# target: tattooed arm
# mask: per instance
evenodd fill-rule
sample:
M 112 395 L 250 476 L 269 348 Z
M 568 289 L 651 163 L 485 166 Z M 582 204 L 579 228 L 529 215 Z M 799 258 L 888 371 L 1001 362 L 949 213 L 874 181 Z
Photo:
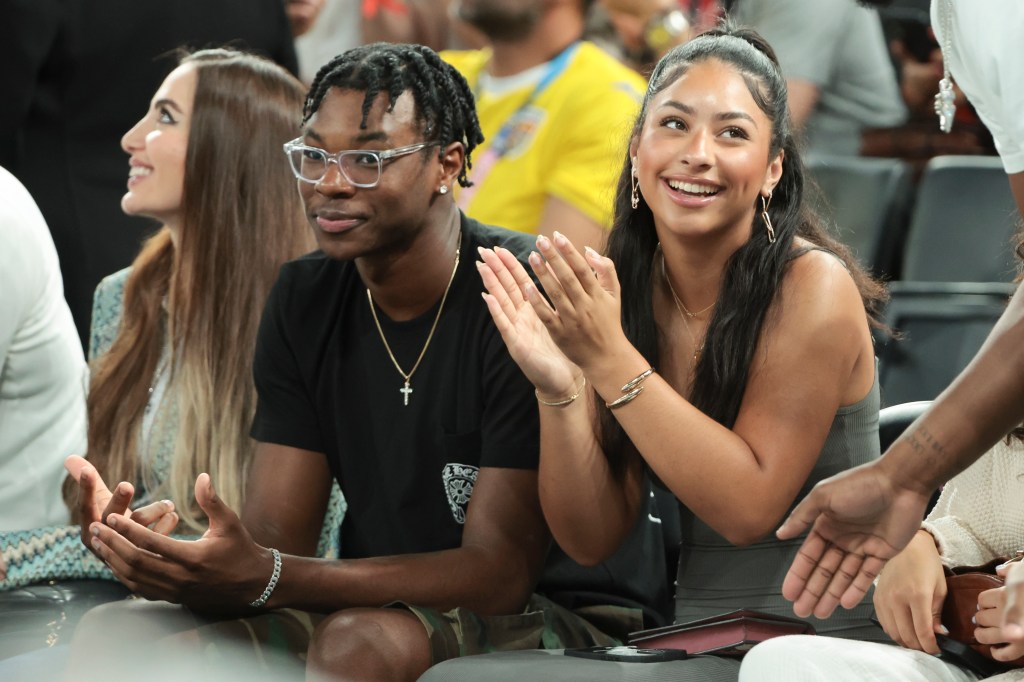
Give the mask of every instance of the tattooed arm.
M 795 537 L 811 529 L 782 586 L 784 596 L 793 601 L 796 614 L 826 617 L 839 603 L 848 609 L 861 600 L 882 566 L 908 543 L 920 525 L 931 492 L 962 470 L 1024 420 L 1024 296 L 1018 291 L 976 357 L 922 416 L 876 462 L 844 472 L 819 483 L 795 509 L 777 534 L 783 539 Z

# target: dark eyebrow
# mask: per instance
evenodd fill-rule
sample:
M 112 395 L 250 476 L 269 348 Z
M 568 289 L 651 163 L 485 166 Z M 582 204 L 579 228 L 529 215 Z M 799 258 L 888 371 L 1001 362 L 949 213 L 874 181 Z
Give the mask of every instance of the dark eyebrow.
M 725 121 L 739 119 L 747 120 L 757 128 L 757 123 L 751 116 L 744 112 L 739 111 L 719 112 L 714 117 L 716 121 Z M 690 106 L 674 100 L 668 100 L 659 107 L 671 107 L 689 115 L 695 115 L 695 110 Z
M 362 133 L 355 138 L 358 143 L 373 141 L 386 141 L 389 139 L 387 134 L 382 131 L 375 131 L 371 132 L 366 132 Z M 304 137 L 308 137 L 322 145 L 325 143 L 324 139 L 314 128 L 308 127 L 303 132 Z
M 156 100 L 152 106 L 154 109 L 162 106 L 166 106 L 170 108 L 183 115 L 184 111 L 173 100 L 164 98 L 165 99 Z

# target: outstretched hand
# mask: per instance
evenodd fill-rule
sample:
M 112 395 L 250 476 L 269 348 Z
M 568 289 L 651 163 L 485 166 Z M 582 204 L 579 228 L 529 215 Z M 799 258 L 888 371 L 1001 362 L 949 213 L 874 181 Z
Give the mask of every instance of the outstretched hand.
M 84 545 L 92 551 L 91 536 L 87 530 L 94 523 L 105 523 L 111 514 L 119 514 L 134 517 L 135 522 L 149 527 L 155 532 L 165 535 L 171 534 L 179 520 L 172 501 L 165 500 L 152 503 L 133 511 L 129 507 L 134 495 L 134 486 L 130 483 L 122 481 L 111 492 L 95 467 L 82 457 L 75 455 L 66 458 L 64 465 L 67 471 L 79 483 L 79 498 L 78 507 L 81 530 L 81 538 Z
M 800 502 L 776 533 L 780 539 L 792 539 L 811 528 L 783 582 L 783 596 L 794 603 L 794 612 L 802 618 L 812 614 L 819 618 L 827 618 L 838 604 L 850 609 L 860 602 L 885 563 L 905 547 L 920 527 L 929 498 L 916 491 L 897 487 L 877 461 L 841 473 L 818 483 L 807 497 Z
M 105 523 L 93 523 L 90 528 L 93 549 L 110 567 L 116 577 L 134 592 L 149 599 L 180 603 L 209 612 L 236 612 L 258 597 L 267 583 L 273 564 L 271 552 L 255 543 L 236 514 L 217 495 L 208 474 L 203 473 L 196 479 L 195 492 L 197 502 L 209 519 L 209 528 L 198 541 L 183 541 L 166 537 L 137 523 L 133 517 L 112 513 Z

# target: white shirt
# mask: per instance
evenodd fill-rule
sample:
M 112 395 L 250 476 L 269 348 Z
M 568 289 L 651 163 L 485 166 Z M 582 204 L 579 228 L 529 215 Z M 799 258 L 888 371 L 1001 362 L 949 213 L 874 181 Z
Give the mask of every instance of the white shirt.
M 991 133 L 1007 174 L 1024 172 L 1024 0 L 932 0 L 931 23 L 954 81 L 972 103 L 982 121 Z M 944 15 L 947 11 L 950 36 L 945 35 Z
M 57 254 L 45 221 L 29 193 L 14 176 L 0 167 L 0 531 L 19 530 L 68 522 L 69 513 L 61 498 L 61 483 L 64 477 L 63 460 L 69 455 L 86 453 L 86 409 L 85 404 L 87 369 L 80 341 L 65 299 Z

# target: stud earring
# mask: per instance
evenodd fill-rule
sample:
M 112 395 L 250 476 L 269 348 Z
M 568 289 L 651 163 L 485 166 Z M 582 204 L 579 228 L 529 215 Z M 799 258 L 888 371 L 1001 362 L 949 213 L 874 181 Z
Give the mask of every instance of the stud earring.
M 631 173 L 631 183 L 632 187 L 631 196 L 631 208 L 636 209 L 639 204 L 638 177 L 635 161 Z
M 444 195 L 448 193 L 449 189 L 447 185 L 442 184 L 438 190 L 441 195 Z
M 761 195 L 761 200 L 762 206 L 761 217 L 766 229 L 769 243 L 774 244 L 776 240 L 775 232 L 769 215 L 768 210 L 772 196 L 770 191 L 767 198 L 763 195 Z

